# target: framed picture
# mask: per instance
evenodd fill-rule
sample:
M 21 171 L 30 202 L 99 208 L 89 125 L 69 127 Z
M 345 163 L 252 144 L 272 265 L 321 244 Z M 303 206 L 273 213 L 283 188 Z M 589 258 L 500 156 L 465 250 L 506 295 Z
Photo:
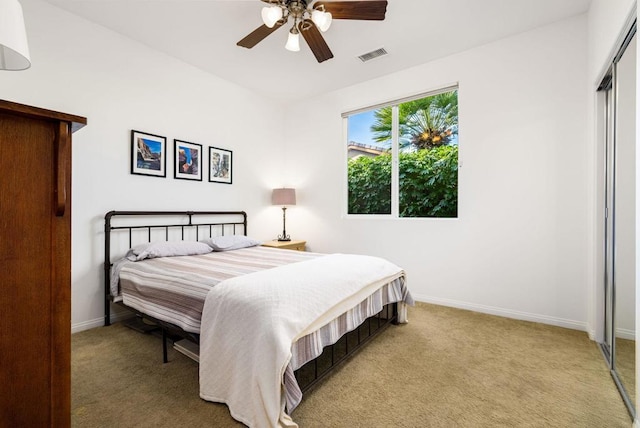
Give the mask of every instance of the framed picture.
M 209 146 L 209 181 L 212 182 L 231 184 L 232 182 L 232 151 Z
M 166 177 L 166 138 L 161 136 L 133 130 L 131 132 L 131 173 L 136 174 L 161 177 Z
M 175 178 L 180 179 L 195 180 L 202 181 L 202 145 L 174 139 Z

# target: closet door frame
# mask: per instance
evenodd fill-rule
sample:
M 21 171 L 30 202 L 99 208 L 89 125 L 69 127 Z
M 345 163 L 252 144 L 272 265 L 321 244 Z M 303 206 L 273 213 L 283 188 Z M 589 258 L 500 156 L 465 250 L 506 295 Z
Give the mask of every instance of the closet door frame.
M 635 404 L 631 401 L 626 387 L 621 380 L 616 367 L 616 238 L 616 183 L 618 158 L 617 147 L 617 113 L 619 88 L 618 81 L 618 65 L 628 46 L 636 36 L 637 26 L 637 21 L 633 19 L 632 23 L 597 90 L 604 95 L 597 97 L 599 119 L 603 129 L 599 136 L 604 142 L 604 191 L 603 197 L 604 207 L 603 244 L 604 272 L 602 292 L 602 320 L 603 324 L 599 341 L 599 345 L 607 363 L 612 377 L 632 418 L 636 417 Z

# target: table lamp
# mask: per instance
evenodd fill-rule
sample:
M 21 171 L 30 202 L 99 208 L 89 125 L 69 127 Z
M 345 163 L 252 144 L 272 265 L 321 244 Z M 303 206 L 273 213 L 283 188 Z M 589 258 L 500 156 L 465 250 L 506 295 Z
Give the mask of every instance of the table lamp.
M 283 230 L 282 235 L 278 235 L 278 241 L 291 241 L 290 236 L 286 232 L 286 212 L 287 206 L 296 205 L 295 189 L 291 188 L 282 188 L 278 189 L 273 189 L 272 196 L 272 205 L 281 205 L 283 212 Z

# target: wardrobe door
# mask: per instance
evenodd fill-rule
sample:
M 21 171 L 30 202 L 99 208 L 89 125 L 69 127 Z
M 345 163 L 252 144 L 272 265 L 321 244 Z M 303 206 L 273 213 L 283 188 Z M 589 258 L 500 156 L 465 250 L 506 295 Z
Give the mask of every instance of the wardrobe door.
M 0 331 L 0 418 L 6 426 L 69 426 L 70 420 L 70 206 L 62 216 L 55 216 L 57 193 L 64 192 L 65 197 L 70 196 L 70 171 L 58 171 L 59 161 L 70 167 L 70 159 L 60 159 L 71 147 L 59 147 L 60 123 L 26 116 L 0 113 L 0 234 L 2 241 L 0 248 L 0 309 L 2 321 Z
M 636 319 L 636 284 L 638 272 L 636 262 L 638 254 L 636 220 L 639 214 L 637 210 L 637 188 L 636 105 L 637 71 L 636 67 L 637 49 L 636 24 L 634 21 L 599 88 L 601 94 L 598 99 L 603 113 L 603 141 L 605 145 L 605 173 L 604 200 L 605 204 L 604 247 L 604 291 L 603 295 L 604 323 L 601 346 L 610 368 L 612 376 L 633 419 L 636 414 L 635 403 L 636 381 L 635 377 Z
M 636 275 L 636 238 L 637 234 L 636 225 L 636 179 L 637 175 L 636 150 L 636 35 L 631 40 L 616 64 L 616 102 L 615 135 L 616 157 L 614 217 L 614 246 L 615 250 L 614 263 L 614 338 L 615 342 L 613 367 L 631 406 L 635 403 L 635 359 Z

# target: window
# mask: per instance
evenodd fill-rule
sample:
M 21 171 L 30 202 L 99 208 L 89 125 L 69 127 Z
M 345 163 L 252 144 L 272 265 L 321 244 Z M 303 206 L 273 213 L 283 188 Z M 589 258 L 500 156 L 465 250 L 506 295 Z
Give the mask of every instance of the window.
M 393 217 L 457 217 L 458 193 L 458 88 L 448 88 L 443 91 L 342 115 L 346 122 L 347 136 L 348 214 L 373 215 L 385 215 Z

